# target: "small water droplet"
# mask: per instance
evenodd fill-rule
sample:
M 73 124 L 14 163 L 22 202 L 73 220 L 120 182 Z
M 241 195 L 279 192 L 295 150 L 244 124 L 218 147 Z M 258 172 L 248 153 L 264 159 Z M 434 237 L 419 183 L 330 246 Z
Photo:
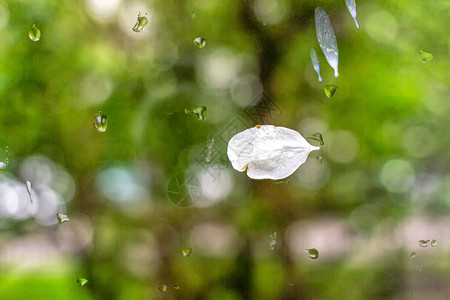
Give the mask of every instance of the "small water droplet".
M 83 278 L 79 278 L 78 277 L 77 282 L 80 286 L 84 286 L 88 281 L 87 279 Z
M 431 245 L 433 247 L 435 247 L 437 243 L 437 240 L 433 240 L 435 239 L 431 240 L 430 246 Z
M 319 156 L 316 157 L 317 161 L 318 159 L 319 164 L 322 164 L 323 162 L 323 157 L 319 155 Z
M 30 202 L 33 203 L 32 194 L 32 190 L 31 183 L 30 181 L 26 181 L 26 185 L 27 191 L 28 193 L 30 198 Z
M 311 259 L 317 259 L 319 257 L 319 253 L 317 249 L 313 248 L 309 249 L 305 249 L 306 252 Z
M 179 285 L 175 285 L 174 288 L 175 290 L 179 290 L 180 288 L 180 286 Z
M 336 85 L 326 85 L 324 88 L 325 95 L 330 98 L 333 97 L 338 88 L 338 86 Z
M 166 284 L 163 284 L 159 286 L 159 290 L 162 292 L 166 292 L 168 288 Z
M 289 282 L 290 287 L 291 286 L 294 286 L 296 284 L 293 282 Z
M 317 132 L 318 133 L 315 133 L 311 136 L 307 136 L 307 138 L 317 141 L 321 144 L 319 145 L 324 145 L 324 142 L 323 137 L 321 133 Z
M 420 247 L 427 247 L 430 241 L 429 239 L 427 240 L 419 240 L 418 242 Z
M 33 41 L 35 42 L 40 40 L 41 36 L 41 32 L 40 31 L 36 26 L 34 23 L 33 25 L 29 32 L 29 38 Z
M 65 214 L 59 213 L 57 213 L 57 218 L 60 224 L 61 223 L 62 223 L 70 221 L 69 217 Z
M 207 107 L 205 106 L 196 106 L 198 107 L 193 107 L 189 109 L 185 108 L 185 114 L 194 114 L 197 116 L 198 120 L 206 120 L 207 112 Z
M 423 51 L 419 51 L 419 56 L 422 62 L 425 63 L 431 61 L 433 59 L 433 55 L 430 53 Z
M 192 248 L 186 248 L 182 250 L 182 253 L 184 257 L 186 257 L 190 256 L 192 252 Z
M 135 32 L 141 32 L 146 26 L 149 22 L 147 16 L 147 14 L 143 15 L 140 13 L 139 12 L 136 23 L 132 29 Z
M 275 250 L 274 249 L 277 243 L 277 232 L 273 232 L 270 236 L 269 239 L 270 237 L 269 245 L 271 250 Z
M 195 7 L 194 9 L 192 9 L 191 13 L 191 17 L 193 20 L 197 18 L 197 15 Z
M 194 42 L 195 45 L 199 48 L 200 48 L 200 49 L 205 47 L 206 45 L 206 39 L 202 37 L 196 37 L 193 42 Z
M 410 257 L 411 259 L 416 257 L 416 252 L 411 252 Z
M 5 162 L 0 162 L 0 173 L 2 173 L 6 172 L 8 165 L 8 163 L 4 161 Z
M 94 124 L 96 131 L 101 132 L 105 132 L 107 129 L 107 121 L 108 117 L 100 111 L 96 114 L 94 121 Z

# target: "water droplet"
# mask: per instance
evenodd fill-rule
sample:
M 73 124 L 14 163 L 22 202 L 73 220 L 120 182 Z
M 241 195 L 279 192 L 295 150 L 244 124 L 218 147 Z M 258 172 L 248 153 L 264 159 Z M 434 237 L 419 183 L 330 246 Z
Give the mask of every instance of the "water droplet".
M 31 183 L 30 181 L 26 181 L 26 185 L 27 191 L 29 195 L 31 203 L 33 203 L 32 194 L 32 190 Z
M 136 23 L 132 29 L 135 32 L 141 32 L 146 26 L 149 22 L 147 16 L 147 14 L 143 15 L 142 16 L 139 12 Z
M 310 54 L 310 58 L 314 69 L 318 75 L 318 81 L 322 82 L 323 79 L 322 78 L 320 72 L 320 66 L 318 58 L 316 51 L 312 48 L 311 47 Z
M 420 247 L 427 247 L 430 241 L 429 239 L 427 240 L 419 240 L 418 242 Z
M 337 77 L 339 76 L 338 69 L 338 48 L 335 34 L 329 17 L 325 11 L 321 7 L 317 7 L 315 11 L 315 22 L 316 34 L 319 44 L 324 55 L 326 59 L 329 64 L 334 70 L 334 76 Z
M 346 0 L 346 5 L 351 15 L 355 22 L 356 27 L 359 29 L 359 24 L 357 20 L 357 16 L 356 5 L 355 0 Z
M 88 281 L 87 279 L 83 278 L 79 278 L 78 277 L 77 282 L 80 286 L 84 286 Z
M 99 132 L 105 132 L 107 129 L 107 121 L 108 117 L 100 111 L 96 114 L 94 121 L 94 123 L 95 129 Z
M 191 17 L 193 20 L 197 18 L 196 9 L 194 8 L 191 12 Z
M 430 53 L 423 51 L 419 51 L 419 56 L 422 62 L 425 63 L 431 61 L 433 59 L 433 55 Z
M 324 91 L 327 97 L 332 98 L 336 91 L 337 91 L 338 87 L 337 85 L 327 85 L 324 87 Z
M 40 40 L 41 36 L 41 32 L 40 31 L 36 26 L 34 23 L 33 25 L 29 32 L 29 38 L 33 41 L 35 42 Z
M 289 282 L 290 287 L 291 286 L 294 286 L 296 284 L 293 282 Z
M 416 252 L 411 252 L 410 257 L 411 259 L 416 257 Z
M 159 286 L 159 290 L 162 292 L 166 292 L 168 288 L 166 284 L 163 284 Z
M 273 232 L 270 236 L 270 238 L 269 245 L 271 250 L 275 250 L 274 249 L 277 243 L 277 232 Z
M 318 133 L 314 133 L 312 136 L 308 136 L 307 138 L 317 141 L 321 144 L 319 145 L 324 145 L 323 137 L 321 133 L 317 132 Z
M 180 288 L 180 286 L 179 285 L 175 285 L 174 288 L 175 290 L 179 290 Z
M 59 213 L 57 213 L 57 218 L 60 224 L 61 223 L 62 223 L 70 221 L 69 217 L 65 214 Z
M 202 47 L 203 49 L 206 45 L 206 39 L 202 37 L 198 37 L 193 40 L 195 41 L 193 41 L 196 46 L 201 49 Z
M 186 248 L 182 250 L 182 253 L 184 257 L 186 257 L 190 256 L 192 252 L 192 248 Z
M 196 106 L 198 107 L 193 107 L 189 109 L 185 108 L 185 114 L 194 114 L 197 116 L 198 120 L 206 120 L 207 112 L 207 107 L 205 106 Z
M 319 155 L 319 156 L 316 157 L 316 158 L 321 165 L 323 162 L 323 157 Z
M 205 160 L 208 163 L 210 163 L 212 158 L 211 158 L 213 150 L 215 139 L 214 141 L 214 137 L 210 138 L 212 137 L 208 136 L 207 149 L 207 154 Z
M 435 247 L 437 243 L 437 241 L 433 239 L 433 241 L 432 239 L 430 245 L 433 247 Z
M 8 164 L 5 160 L 4 162 L 0 162 L 0 173 L 2 173 L 6 172 L 8 165 Z
M 317 259 L 319 257 L 319 253 L 317 249 L 313 248 L 309 249 L 305 249 L 306 252 L 311 259 Z

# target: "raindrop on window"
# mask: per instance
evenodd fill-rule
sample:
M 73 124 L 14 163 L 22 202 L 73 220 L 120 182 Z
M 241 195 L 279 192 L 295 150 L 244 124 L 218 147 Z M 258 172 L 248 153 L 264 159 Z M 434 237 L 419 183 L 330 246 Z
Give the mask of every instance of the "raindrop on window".
M 193 107 L 189 109 L 187 108 L 185 108 L 185 114 L 194 114 L 197 116 L 198 120 L 206 120 L 207 112 L 207 107 L 205 106 L 196 106 L 198 107 Z
M 275 250 L 274 249 L 277 243 L 277 232 L 273 232 L 270 236 L 270 238 L 269 245 L 271 250 Z
M 168 288 L 166 284 L 163 284 L 159 286 L 159 290 L 162 292 L 166 292 Z
M 317 259 L 319 257 L 319 253 L 317 249 L 313 248 L 309 249 L 305 249 L 306 252 L 308 256 L 312 259 Z
M 338 86 L 336 85 L 326 85 L 324 88 L 325 95 L 329 98 L 333 97 L 336 92 L 338 88 Z
M 88 281 L 87 279 L 83 278 L 79 278 L 78 277 L 77 282 L 80 286 L 84 286 Z
M 149 22 L 147 16 L 147 14 L 143 15 L 142 16 L 139 12 L 136 23 L 132 29 L 135 32 L 141 32 L 146 26 Z
M 324 145 L 323 137 L 321 133 L 317 132 L 318 133 L 315 133 L 311 136 L 307 136 L 307 138 L 317 141 L 321 144 L 319 145 Z
M 192 248 L 186 248 L 182 250 L 182 253 L 184 257 L 188 257 L 190 256 L 192 252 Z
M 41 36 L 41 32 L 40 31 L 36 26 L 34 23 L 33 25 L 29 32 L 29 38 L 33 41 L 35 42 L 40 40 Z
M 430 242 L 429 238 L 428 240 L 419 240 L 418 243 L 420 247 L 428 247 L 428 245 Z
M 65 214 L 59 213 L 57 213 L 57 218 L 60 224 L 61 223 L 62 223 L 70 221 L 69 217 Z
M 200 47 L 200 49 L 205 47 L 206 45 L 206 39 L 202 37 L 196 37 L 193 42 L 199 49 Z
M 421 61 L 424 63 L 431 61 L 433 59 L 433 55 L 430 53 L 423 51 L 419 51 L 419 56 Z
M 27 191 L 28 193 L 30 198 L 30 202 L 33 203 L 32 194 L 32 190 L 31 183 L 30 181 L 26 181 L 26 185 Z
M 96 114 L 94 121 L 94 124 L 96 131 L 101 132 L 105 132 L 107 129 L 107 121 L 108 117 L 100 111 Z

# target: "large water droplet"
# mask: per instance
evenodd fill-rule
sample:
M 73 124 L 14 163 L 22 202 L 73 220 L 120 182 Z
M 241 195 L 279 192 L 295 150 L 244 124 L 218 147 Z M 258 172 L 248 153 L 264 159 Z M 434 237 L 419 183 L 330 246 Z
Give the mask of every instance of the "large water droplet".
M 206 45 L 206 39 L 202 37 L 199 37 L 195 38 L 193 42 L 194 42 L 195 45 L 199 48 L 204 48 Z
M 326 85 L 324 88 L 325 95 L 330 98 L 333 97 L 338 88 L 338 86 L 336 85 Z
M 30 202 L 33 203 L 32 194 L 32 190 L 31 183 L 30 181 L 26 181 L 26 185 L 27 191 L 28 193 L 30 198 Z
M 411 252 L 410 257 L 411 259 L 416 257 L 416 252 Z
M 186 248 L 182 250 L 182 253 L 184 257 L 186 257 L 190 256 L 192 252 L 192 248 Z
M 139 12 L 136 23 L 132 29 L 135 32 L 141 32 L 146 26 L 149 22 L 147 16 L 147 14 L 143 15 L 142 16 Z
M 159 286 L 159 290 L 162 292 L 166 292 L 168 288 L 166 284 L 163 284 Z
M 195 114 L 198 118 L 198 120 L 206 120 L 207 112 L 207 107 L 205 106 L 196 106 L 198 107 L 193 107 L 189 109 L 187 108 L 185 108 L 185 114 Z
M 319 253 L 317 249 L 313 248 L 309 249 L 305 249 L 306 252 L 311 259 L 317 259 L 319 257 Z
M 324 145 L 323 137 L 321 133 L 317 132 L 318 133 L 315 133 L 311 136 L 307 136 L 307 138 L 317 141 L 321 144 L 319 145 Z
M 324 55 L 326 59 L 329 64 L 334 70 L 334 76 L 337 77 L 339 76 L 338 69 L 338 48 L 335 34 L 329 17 L 325 11 L 321 7 L 317 7 L 315 11 L 315 22 L 316 34 L 319 44 Z
M 0 173 L 2 173 L 6 172 L 8 165 L 8 163 L 4 161 L 5 162 L 0 162 Z
M 420 247 L 428 247 L 428 245 L 430 241 L 429 239 L 427 240 L 419 240 L 418 243 Z
M 432 239 L 430 245 L 433 247 L 435 247 L 437 243 L 437 241 L 433 239 L 433 241 Z
M 310 54 L 310 58 L 314 69 L 318 75 L 318 81 L 322 82 L 322 78 L 320 72 L 320 66 L 317 54 L 313 47 L 312 49 L 311 47 Z
M 270 236 L 270 238 L 269 245 L 271 250 L 275 250 L 274 249 L 277 243 L 277 232 L 273 232 Z
M 41 32 L 40 31 L 36 26 L 34 23 L 33 25 L 29 32 L 29 38 L 33 41 L 35 42 L 40 40 L 41 36 Z
M 355 0 L 346 0 L 346 5 L 351 15 L 355 22 L 356 27 L 359 29 L 359 24 L 357 20 L 357 16 L 356 5 Z
M 95 129 L 99 132 L 105 132 L 107 129 L 107 121 L 108 117 L 100 111 L 96 114 L 94 121 L 94 123 Z
M 88 281 L 87 279 L 83 278 L 77 278 L 77 282 L 80 286 L 84 286 Z
M 431 61 L 433 59 L 433 55 L 430 53 L 423 51 L 419 51 L 419 56 L 422 62 L 425 63 Z
M 59 213 L 57 213 L 57 218 L 60 224 L 61 223 L 62 223 L 70 221 L 69 217 L 65 214 Z

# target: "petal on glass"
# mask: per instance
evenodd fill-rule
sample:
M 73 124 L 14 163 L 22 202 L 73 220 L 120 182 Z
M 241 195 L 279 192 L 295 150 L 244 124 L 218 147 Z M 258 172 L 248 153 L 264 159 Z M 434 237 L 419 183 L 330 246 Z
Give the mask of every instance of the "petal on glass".
M 356 5 L 355 0 L 346 0 L 345 2 L 349 12 L 350 12 L 351 15 L 355 22 L 356 27 L 359 29 L 359 24 L 357 20 L 357 16 Z
M 315 25 L 317 38 L 322 51 L 326 59 L 329 64 L 334 70 L 334 76 L 337 77 L 339 76 L 338 69 L 338 48 L 335 34 L 329 17 L 325 11 L 321 7 L 317 7 L 315 11 Z
M 232 137 L 228 144 L 227 154 L 232 164 L 233 168 L 240 172 L 247 170 L 247 175 L 253 179 L 268 179 L 277 180 L 285 178 L 294 173 L 306 160 L 311 151 L 321 149 L 311 145 L 297 132 L 291 129 L 269 125 L 260 125 L 243 131 Z
M 318 75 L 318 81 L 322 82 L 322 78 L 320 72 L 320 66 L 317 54 L 313 47 L 310 51 L 310 56 L 312 64 L 314 68 L 314 69 Z

